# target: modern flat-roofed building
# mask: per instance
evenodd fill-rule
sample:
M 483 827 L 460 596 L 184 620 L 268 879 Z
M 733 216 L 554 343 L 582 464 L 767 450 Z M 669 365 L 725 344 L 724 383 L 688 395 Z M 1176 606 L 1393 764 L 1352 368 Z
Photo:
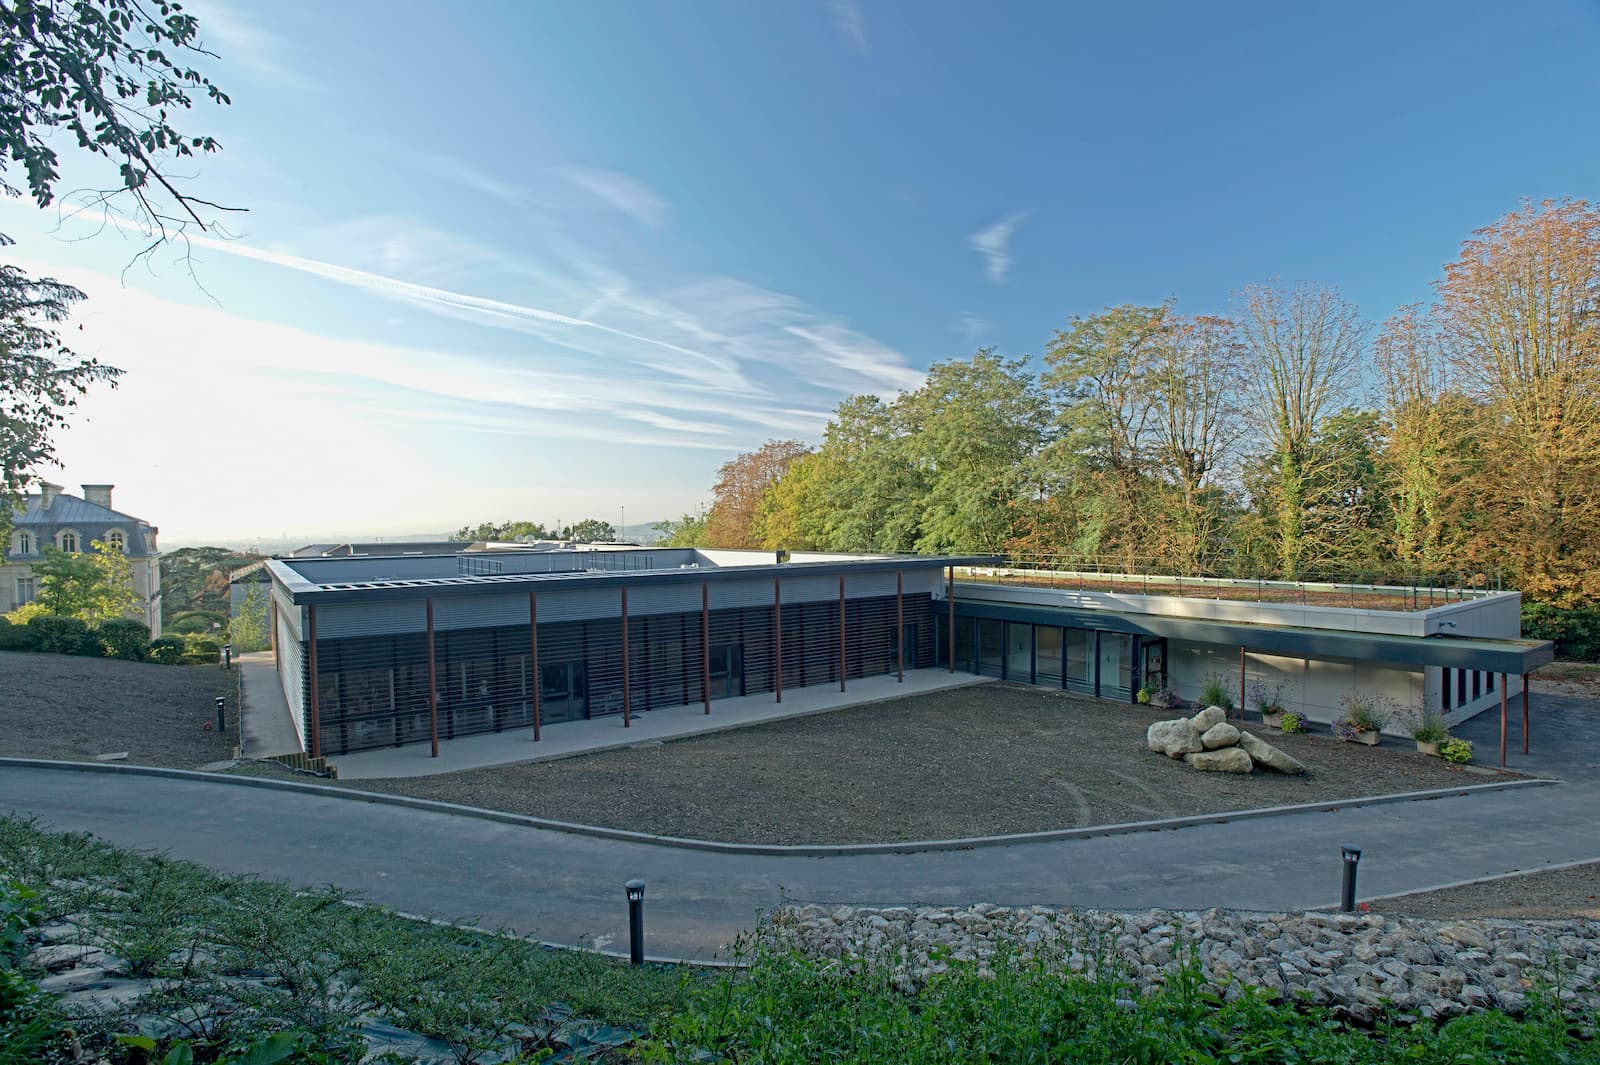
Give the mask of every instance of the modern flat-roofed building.
M 622 718 L 664 707 L 713 703 L 716 699 L 788 689 L 935 665 L 935 602 L 947 598 L 946 571 L 987 559 L 762 552 L 595 545 L 556 549 L 515 549 L 427 555 L 293 557 L 268 561 L 274 649 L 279 676 L 307 753 L 328 755 L 605 716 Z
M 1352 693 L 1381 696 L 1402 710 L 1384 731 L 1404 735 L 1422 709 L 1436 710 L 1452 724 L 1500 704 L 1510 685 L 1523 685 L 1527 673 L 1553 660 L 1552 643 L 1520 639 L 1520 595 L 1513 591 L 1434 586 L 1326 584 L 984 567 L 957 572 L 954 647 L 956 669 L 1129 702 L 1145 686 L 1193 701 L 1213 678 L 1229 689 L 1240 707 L 1258 708 L 1257 693 L 1278 693 L 1285 707 L 1328 724 L 1341 713 L 1341 699 Z

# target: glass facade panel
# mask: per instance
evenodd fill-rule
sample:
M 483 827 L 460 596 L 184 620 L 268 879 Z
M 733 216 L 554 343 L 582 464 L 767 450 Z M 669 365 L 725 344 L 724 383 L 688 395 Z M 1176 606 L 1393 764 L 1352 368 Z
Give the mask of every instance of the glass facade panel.
M 1067 628 L 1065 632 L 1066 646 L 1066 687 L 1070 690 L 1087 693 L 1094 693 L 1093 659 L 1094 632 Z
M 1032 626 L 1024 623 L 1006 623 L 1006 678 L 1019 683 L 1032 683 Z
M 1055 626 L 1035 626 L 1036 655 L 1035 659 L 1036 681 L 1040 685 L 1058 688 L 1062 687 L 1063 645 L 1063 630 Z
M 1000 620 L 979 619 L 979 674 L 997 677 L 1003 676 L 1004 654 L 1004 625 Z
M 1124 633 L 1102 632 L 1100 636 L 1099 673 L 1099 691 L 1101 696 L 1107 698 L 1132 699 L 1133 636 Z

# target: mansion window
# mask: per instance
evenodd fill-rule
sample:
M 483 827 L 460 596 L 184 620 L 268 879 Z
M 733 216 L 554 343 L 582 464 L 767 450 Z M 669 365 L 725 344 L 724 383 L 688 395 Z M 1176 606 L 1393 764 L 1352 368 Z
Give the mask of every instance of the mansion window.
M 61 550 L 68 553 L 77 553 L 79 550 L 78 538 L 76 533 L 71 531 L 67 531 L 60 534 L 59 545 Z
M 36 594 L 36 579 L 32 577 L 19 577 L 16 581 L 16 602 L 19 607 L 32 601 Z
M 26 531 L 22 531 L 17 534 L 15 549 L 15 554 L 24 555 L 32 554 L 34 550 L 32 534 Z
M 106 541 L 109 546 L 119 552 L 126 554 L 126 548 L 124 535 L 121 530 L 111 530 L 107 535 Z

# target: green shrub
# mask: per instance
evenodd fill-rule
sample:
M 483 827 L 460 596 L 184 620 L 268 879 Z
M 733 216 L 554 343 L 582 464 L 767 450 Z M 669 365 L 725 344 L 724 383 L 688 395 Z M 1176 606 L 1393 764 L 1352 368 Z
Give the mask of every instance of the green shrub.
M 180 635 L 207 635 L 227 625 L 229 619 L 227 615 L 218 612 L 194 610 L 175 613 L 165 626 L 167 632 Z
M 214 664 L 220 660 L 220 642 L 209 636 L 187 633 L 182 636 L 184 648 L 184 662 L 191 664 Z
M 82 619 L 45 615 L 36 617 L 29 621 L 28 627 L 33 633 L 37 650 L 42 652 L 75 655 L 98 656 L 104 654 L 104 647 L 99 638 Z
M 1458 738 L 1452 738 L 1443 742 L 1440 747 L 1440 755 L 1447 762 L 1458 765 L 1467 763 L 1471 760 L 1473 749 L 1472 743 L 1466 739 Z
M 1565 608 L 1543 603 L 1529 601 L 1525 599 L 1522 604 L 1522 633 L 1525 638 L 1550 640 L 1555 643 L 1557 658 L 1586 661 L 1600 661 L 1600 606 Z
M 1303 715 L 1292 711 L 1285 711 L 1280 722 L 1280 730 L 1287 734 L 1305 733 L 1306 729 Z
M 131 661 L 143 661 L 146 657 L 150 644 L 149 630 L 143 622 L 129 618 L 120 618 L 103 622 L 96 631 L 105 648 L 105 652 L 108 656 Z
M 1233 697 L 1230 690 L 1220 676 L 1213 673 L 1207 680 L 1198 701 L 1202 708 L 1213 706 L 1218 706 L 1231 713 L 1234 706 Z
M 0 651 L 37 651 L 37 635 L 29 626 L 14 624 L 0 616 Z
M 185 651 L 184 642 L 180 637 L 162 636 L 150 642 L 147 658 L 150 662 L 167 665 L 177 665 L 183 663 Z

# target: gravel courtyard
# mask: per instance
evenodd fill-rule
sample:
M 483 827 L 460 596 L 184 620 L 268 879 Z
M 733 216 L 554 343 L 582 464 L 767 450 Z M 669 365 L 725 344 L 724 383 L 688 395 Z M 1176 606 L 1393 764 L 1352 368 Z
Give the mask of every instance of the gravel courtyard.
M 0 753 L 12 756 L 87 761 L 102 753 L 128 752 L 128 763 L 190 768 L 230 757 L 237 726 L 237 672 L 226 672 L 216 666 L 169 666 L 109 659 L 22 652 L 0 652 L 0 691 L 5 695 L 0 717 Z M 221 734 L 214 730 L 214 699 L 219 695 L 227 697 L 227 729 Z
M 1262 771 L 1246 776 L 1197 772 L 1145 749 L 1145 726 L 1172 713 L 999 683 L 918 696 L 739 730 L 543 763 L 527 763 L 427 777 L 353 782 L 354 786 L 584 823 L 722 841 L 796 844 L 909 841 L 1077 827 L 1474 784 L 1502 778 L 1461 771 L 1408 749 L 1411 743 L 1389 738 L 1381 750 L 1314 736 L 1288 736 L 1254 725 L 1257 733 L 1308 765 L 1305 777 L 1284 777 Z

